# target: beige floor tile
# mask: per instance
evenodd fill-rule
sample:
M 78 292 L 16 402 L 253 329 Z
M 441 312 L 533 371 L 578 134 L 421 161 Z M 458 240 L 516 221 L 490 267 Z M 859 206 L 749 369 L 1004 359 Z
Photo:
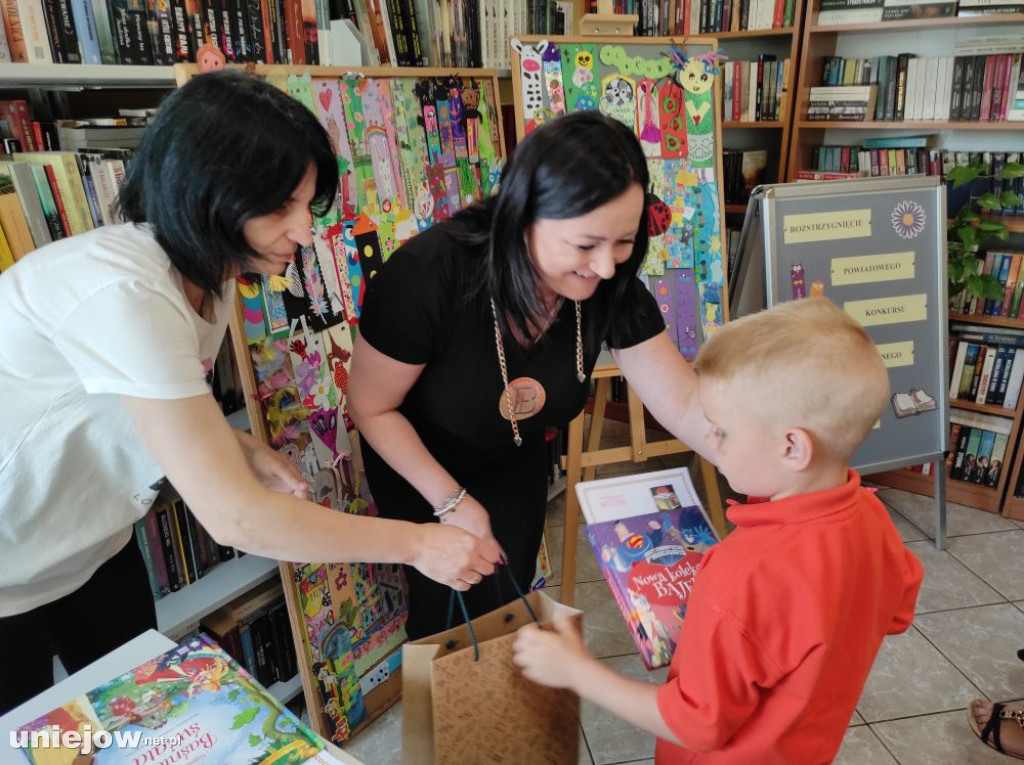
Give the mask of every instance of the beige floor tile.
M 367 727 L 345 744 L 343 750 L 366 765 L 394 765 L 401 762 L 401 744 L 402 704 L 400 700 L 387 710 Z
M 1017 529 L 1006 532 L 977 535 L 949 540 L 947 548 L 949 552 L 1006 598 L 1012 600 L 1024 599 L 1024 556 L 1020 555 L 1024 547 L 1024 530 Z
M 575 580 L 578 584 L 582 582 L 605 581 L 586 535 L 585 527 L 581 526 L 577 530 L 576 563 Z M 551 585 L 560 585 L 562 580 L 562 571 L 564 527 L 553 527 L 548 530 L 548 546 L 553 573 Z
M 1024 646 L 1024 614 L 1010 603 L 921 615 L 915 621 L 915 626 L 991 700 L 1000 701 L 1024 696 L 1024 663 L 1017 658 L 1016 651 Z
M 559 495 L 549 500 L 547 508 L 546 519 L 546 527 L 551 528 L 564 526 L 565 522 L 565 507 L 566 495 L 564 490 Z
M 870 728 L 865 725 L 849 728 L 846 733 L 841 747 L 834 761 L 834 765 L 893 765 L 897 762 Z
M 907 547 L 920 559 L 926 570 L 915 612 L 919 614 L 930 612 L 1004 602 L 1005 598 L 989 586 L 948 551 L 938 551 L 931 540 L 907 543 Z M 974 536 L 962 540 L 974 540 Z
M 952 663 L 948 660 L 912 626 L 906 634 L 886 637 L 857 706 L 857 710 L 868 723 L 916 715 L 928 714 L 961 708 L 978 695 L 978 691 Z
M 931 539 L 928 535 L 909 521 L 891 506 L 883 497 L 883 502 L 901 538 L 905 542 L 911 542 Z
M 853 727 L 866 724 L 866 722 L 862 716 L 855 710 L 850 722 L 850 727 Z
M 952 537 L 1013 529 L 1017 528 L 1013 522 L 999 515 L 953 503 L 947 503 L 947 537 Z M 930 497 L 903 492 L 890 491 L 885 493 L 885 500 L 902 515 L 930 537 L 934 537 L 935 522 L 934 515 L 934 500 Z
M 945 713 L 873 724 L 871 728 L 901 765 L 1007 765 L 1011 760 L 982 744 L 968 724 L 964 708 Z
M 582 704 L 581 719 L 583 728 L 595 765 L 608 765 L 612 763 L 634 762 L 638 759 L 653 758 L 656 737 L 625 722 L 599 707 L 588 702 Z M 667 676 L 667 670 L 663 669 L 652 672 L 647 671 L 637 655 L 602 659 L 603 663 L 618 672 L 638 680 L 644 680 L 656 684 L 664 683 Z
M 632 637 L 607 583 L 603 581 L 578 584 L 575 591 L 575 607 L 584 612 L 584 635 L 586 644 L 593 655 L 600 657 L 618 656 L 636 653 L 637 649 Z

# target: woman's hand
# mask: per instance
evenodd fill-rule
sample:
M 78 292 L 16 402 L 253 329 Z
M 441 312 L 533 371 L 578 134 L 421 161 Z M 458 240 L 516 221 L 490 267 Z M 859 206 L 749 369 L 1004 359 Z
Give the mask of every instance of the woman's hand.
M 503 554 L 494 538 L 482 539 L 459 528 L 432 523 L 416 525 L 422 536 L 415 548 L 417 553 L 410 563 L 427 577 L 458 590 L 466 590 L 494 572 L 496 563 Z
M 553 621 L 554 630 L 541 629 L 537 624 L 529 624 L 519 630 L 513 646 L 513 663 L 522 669 L 525 677 L 538 684 L 550 687 L 575 689 L 581 673 L 586 672 L 588 664 L 594 661 L 586 649 L 576 622 L 567 613 L 557 613 Z
M 474 498 L 467 494 L 461 502 L 452 510 L 441 516 L 440 522 L 445 525 L 459 527 L 480 538 L 497 544 L 492 532 L 487 510 Z M 503 558 L 505 552 L 501 551 Z
M 297 467 L 280 453 L 246 433 L 236 430 L 235 432 L 249 466 L 260 482 L 265 488 L 282 493 L 293 495 L 301 499 L 308 499 L 308 487 Z

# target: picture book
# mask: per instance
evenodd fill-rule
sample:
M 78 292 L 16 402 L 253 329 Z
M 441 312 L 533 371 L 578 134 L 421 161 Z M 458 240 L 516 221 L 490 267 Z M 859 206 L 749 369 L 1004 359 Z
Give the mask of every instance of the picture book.
M 325 742 L 282 705 L 207 636 L 203 635 L 184 643 L 69 702 L 19 729 L 13 736 L 31 763 L 95 763 L 99 765 L 110 763 L 229 763 L 299 765 L 306 763 L 337 764 L 337 759 L 323 750 Z
M 718 540 L 696 493 L 686 467 L 655 472 L 579 482 L 576 490 L 587 525 L 587 535 L 601 568 L 629 628 L 640 655 L 649 670 L 670 664 L 698 568 L 706 550 Z

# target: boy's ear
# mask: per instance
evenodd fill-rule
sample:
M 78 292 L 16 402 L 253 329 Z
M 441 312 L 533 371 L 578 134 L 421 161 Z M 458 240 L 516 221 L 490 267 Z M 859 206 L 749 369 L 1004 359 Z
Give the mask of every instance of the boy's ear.
M 784 466 L 790 471 L 796 473 L 801 472 L 807 468 L 811 463 L 814 451 L 814 444 L 811 436 L 804 428 L 793 428 L 786 431 L 784 435 L 786 442 L 784 457 Z

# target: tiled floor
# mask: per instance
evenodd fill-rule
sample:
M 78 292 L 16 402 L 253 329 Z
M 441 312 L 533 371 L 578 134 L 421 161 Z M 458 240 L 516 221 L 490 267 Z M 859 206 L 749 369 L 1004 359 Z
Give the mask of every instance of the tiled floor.
M 980 696 L 999 701 L 1024 698 L 1024 664 L 1015 655 L 1024 642 L 1024 524 L 955 504 L 948 505 L 948 543 L 946 552 L 936 551 L 932 538 L 934 528 L 932 499 L 884 488 L 879 491 L 904 541 L 919 557 L 927 570 L 914 625 L 904 634 L 885 640 L 836 761 L 848 765 L 1006 765 L 1010 760 L 981 744 L 967 724 L 965 709 L 970 700 Z M 648 674 L 644 668 L 579 528 L 576 605 L 585 611 L 585 637 L 592 652 L 619 672 L 657 682 L 664 681 L 665 670 Z M 654 739 L 592 705 L 583 703 L 580 764 L 653 764 Z M 397 704 L 352 741 L 345 750 L 369 765 L 393 765 L 400 762 L 401 703 Z M 560 591 L 562 542 L 564 533 L 564 494 L 549 505 L 548 532 L 555 573 L 548 592 L 557 599 Z M 685 457 L 651 459 L 641 470 L 653 470 L 685 461 Z M 625 430 L 611 422 L 606 429 L 606 440 L 618 444 Z M 630 466 L 609 466 L 602 475 L 633 471 Z

